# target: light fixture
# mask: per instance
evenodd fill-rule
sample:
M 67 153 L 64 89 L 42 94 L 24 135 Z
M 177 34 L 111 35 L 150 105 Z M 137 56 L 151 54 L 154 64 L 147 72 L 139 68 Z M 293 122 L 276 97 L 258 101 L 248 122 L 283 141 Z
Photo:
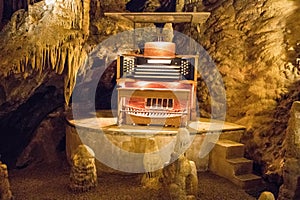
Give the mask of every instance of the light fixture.
M 54 2 L 57 0 L 45 0 L 45 4 L 48 6 L 56 3 Z

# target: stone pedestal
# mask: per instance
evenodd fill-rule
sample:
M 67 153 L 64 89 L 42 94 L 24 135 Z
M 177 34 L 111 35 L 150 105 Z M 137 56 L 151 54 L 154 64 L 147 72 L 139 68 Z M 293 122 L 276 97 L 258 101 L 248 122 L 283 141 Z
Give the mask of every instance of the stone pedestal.
M 97 160 L 97 155 L 103 154 L 112 156 L 108 158 L 108 162 L 117 168 L 123 167 L 123 171 L 129 172 L 131 168 L 135 167 L 137 162 L 143 163 L 144 157 L 138 158 L 133 155 L 129 157 L 120 156 L 124 153 L 129 152 L 140 153 L 145 152 L 145 147 L 148 139 L 156 144 L 157 148 L 156 150 L 162 150 L 161 161 L 164 164 L 169 162 L 171 153 L 174 152 L 177 134 L 181 133 L 181 137 L 191 137 L 185 149 L 181 153 L 185 152 L 188 160 L 194 161 L 197 169 L 197 171 L 208 171 L 209 158 L 210 156 L 208 151 L 204 156 L 200 157 L 200 152 L 206 151 L 208 147 L 205 147 L 205 142 L 207 135 L 218 134 L 221 132 L 220 139 L 229 139 L 233 141 L 239 142 L 241 136 L 245 129 L 245 127 L 230 123 L 225 122 L 224 124 L 214 126 L 208 119 L 200 119 L 200 121 L 191 122 L 188 127 L 179 129 L 170 127 L 132 126 L 127 125 L 120 127 L 115 124 L 117 120 L 111 116 L 111 111 L 109 112 L 102 111 L 97 114 L 98 119 L 90 118 L 85 118 L 74 121 L 72 118 L 67 118 L 68 123 L 66 129 L 66 151 L 68 160 L 71 163 L 70 159 L 76 148 L 81 144 L 91 144 L 87 146 L 92 148 L 96 155 L 97 172 L 122 173 L 119 171 L 111 168 Z M 145 171 L 144 166 L 143 165 L 141 171 Z M 104 141 L 107 141 L 103 144 L 98 144 Z

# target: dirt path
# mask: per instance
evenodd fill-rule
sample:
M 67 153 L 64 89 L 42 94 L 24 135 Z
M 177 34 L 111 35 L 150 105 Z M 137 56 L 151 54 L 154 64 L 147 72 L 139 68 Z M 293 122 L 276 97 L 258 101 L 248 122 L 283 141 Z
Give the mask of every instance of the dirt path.
M 100 174 L 98 179 L 99 183 L 97 188 L 91 192 L 80 194 L 73 194 L 68 190 L 69 176 L 69 169 L 66 165 L 62 167 L 42 166 L 38 168 L 15 170 L 9 171 L 11 186 L 12 191 L 16 200 L 152 200 L 162 200 L 166 199 L 165 191 L 157 191 L 144 188 L 140 185 L 139 176 L 135 175 L 122 175 Z M 219 177 L 210 173 L 198 173 L 199 181 L 199 194 L 197 199 L 202 200 L 249 200 L 253 200 L 256 198 L 250 196 L 227 180 Z

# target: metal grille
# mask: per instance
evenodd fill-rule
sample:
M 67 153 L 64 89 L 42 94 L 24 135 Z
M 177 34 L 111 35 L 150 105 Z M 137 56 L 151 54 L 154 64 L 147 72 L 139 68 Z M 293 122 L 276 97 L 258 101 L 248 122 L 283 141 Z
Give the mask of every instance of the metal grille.
M 194 67 L 192 63 L 194 63 L 194 58 L 182 59 L 184 58 L 161 59 L 162 60 L 157 59 L 153 59 L 143 58 L 139 57 L 137 58 L 130 56 L 122 56 L 121 59 L 121 70 L 120 68 L 121 73 L 121 77 L 126 78 L 140 79 L 147 80 L 173 81 L 178 80 L 194 80 Z
M 173 109 L 174 105 L 174 100 L 172 99 L 153 98 L 147 98 L 146 101 L 146 106 L 144 107 L 151 109 Z
M 128 114 L 142 117 L 146 117 L 161 118 L 175 117 L 179 117 L 187 114 L 187 111 L 185 110 L 174 110 L 170 111 L 162 110 L 157 110 L 159 109 L 154 110 L 142 109 L 131 107 L 126 107 L 124 111 L 123 109 L 122 112 L 124 112 Z
M 122 72 L 126 74 L 127 73 L 133 72 L 135 67 L 135 58 L 133 57 L 123 57 L 122 64 L 123 68 Z
M 186 60 L 181 60 L 181 64 L 180 73 L 184 76 L 185 76 L 191 73 L 190 68 L 191 65 L 190 62 L 189 62 Z

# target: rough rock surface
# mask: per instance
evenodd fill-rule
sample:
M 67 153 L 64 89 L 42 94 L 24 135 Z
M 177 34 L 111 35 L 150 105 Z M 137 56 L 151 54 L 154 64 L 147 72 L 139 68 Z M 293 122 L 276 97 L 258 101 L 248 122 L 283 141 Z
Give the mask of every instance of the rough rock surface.
M 18 158 L 16 163 L 16 167 L 21 168 L 29 166 L 35 166 L 41 163 L 51 164 L 55 163 L 62 158 L 62 156 L 65 152 L 65 129 L 64 131 L 65 123 L 65 117 L 63 107 L 61 107 L 56 110 L 43 119 L 43 120 L 36 129 L 30 142 Z
M 300 101 L 295 101 L 292 106 L 290 113 L 290 117 L 287 130 L 286 131 L 286 139 L 284 144 L 286 151 L 285 159 L 283 167 L 283 184 L 280 188 L 279 200 L 298 199 L 300 198 L 299 180 L 300 176 L 300 150 L 299 146 L 300 142 Z
M 247 131 L 242 140 L 246 145 L 247 156 L 254 160 L 258 170 L 270 181 L 281 184 L 282 164 L 284 153 L 282 144 L 285 139 L 285 129 L 287 125 L 288 111 L 293 101 L 299 99 L 299 92 L 295 88 L 299 87 L 300 72 L 296 60 L 299 55 L 299 40 L 298 35 L 300 28 L 296 20 L 299 16 L 299 1 L 264 0 L 258 1 L 220 0 L 216 1 L 205 1 L 205 10 L 211 12 L 211 16 L 198 35 L 193 30 L 193 34 L 209 53 L 214 61 L 223 77 L 226 90 L 227 106 L 227 120 L 246 126 Z M 205 84 L 200 83 L 199 93 L 200 105 L 205 110 L 204 114 L 210 113 L 210 100 Z
M 273 194 L 270 192 L 266 191 L 264 192 L 259 196 L 258 200 L 275 200 L 275 198 Z
M 0 109 L 1 107 L 0 118 L 1 137 L 0 144 L 0 153 L 7 164 L 14 165 L 17 157 L 23 150 L 30 141 L 35 130 L 46 116 L 59 107 L 63 106 L 64 101 L 68 102 L 72 89 L 74 85 L 77 71 L 86 57 L 86 55 L 83 44 L 89 33 L 89 1 L 79 1 L 57 0 L 54 5 L 49 3 L 49 1 L 32 1 L 27 10 L 22 9 L 15 12 L 12 16 L 10 21 L 2 30 L 0 34 L 0 47 L 1 51 L 0 58 Z M 5 10 L 12 7 L 4 7 Z
M 24 78 L 17 75 L 12 75 L 4 79 L 0 79 L 0 85 L 2 85 L 3 93 L 6 97 L 1 105 L 0 126 L 1 130 L 0 135 L 1 138 L 0 143 L 0 153 L 4 162 L 11 166 L 15 166 L 16 160 L 19 155 L 30 142 L 33 136 L 40 124 L 48 115 L 58 108 L 64 106 L 63 87 L 64 82 L 62 76 L 58 76 L 53 72 L 46 72 L 42 76 L 37 73 L 27 78 Z
M 97 185 L 97 175 L 95 163 L 95 155 L 93 151 L 88 147 L 85 145 L 79 145 L 78 147 L 72 156 L 72 163 L 70 177 L 70 182 L 69 187 L 71 191 L 76 192 L 86 192 L 96 187 Z
M 12 193 L 10 189 L 10 184 L 8 178 L 8 173 L 7 166 L 0 161 L 0 199 L 3 200 L 11 200 L 13 196 L 12 197 Z
M 167 195 L 168 195 L 170 199 L 179 200 L 189 200 L 196 199 L 198 191 L 197 187 L 198 185 L 198 180 L 196 167 L 194 162 L 193 161 L 189 161 L 184 155 L 180 155 L 177 160 L 177 156 L 176 154 L 176 159 L 173 163 L 172 159 L 170 164 L 163 169 L 163 188 L 167 191 Z
M 14 13 L 9 23 L 4 28 L 1 33 L 2 40 L 0 44 L 1 54 L 0 56 L 2 69 L 0 75 L 6 77 L 11 74 L 19 74 L 27 76 L 31 74 L 35 71 L 41 72 L 47 69 L 53 69 L 56 73 L 65 75 L 65 99 L 68 102 L 75 83 L 76 73 L 86 58 L 86 52 L 83 47 L 84 42 L 89 33 L 89 1 L 77 1 L 73 2 L 68 0 L 55 1 L 55 4 L 47 4 L 42 1 L 28 7 L 28 12 L 21 9 Z

